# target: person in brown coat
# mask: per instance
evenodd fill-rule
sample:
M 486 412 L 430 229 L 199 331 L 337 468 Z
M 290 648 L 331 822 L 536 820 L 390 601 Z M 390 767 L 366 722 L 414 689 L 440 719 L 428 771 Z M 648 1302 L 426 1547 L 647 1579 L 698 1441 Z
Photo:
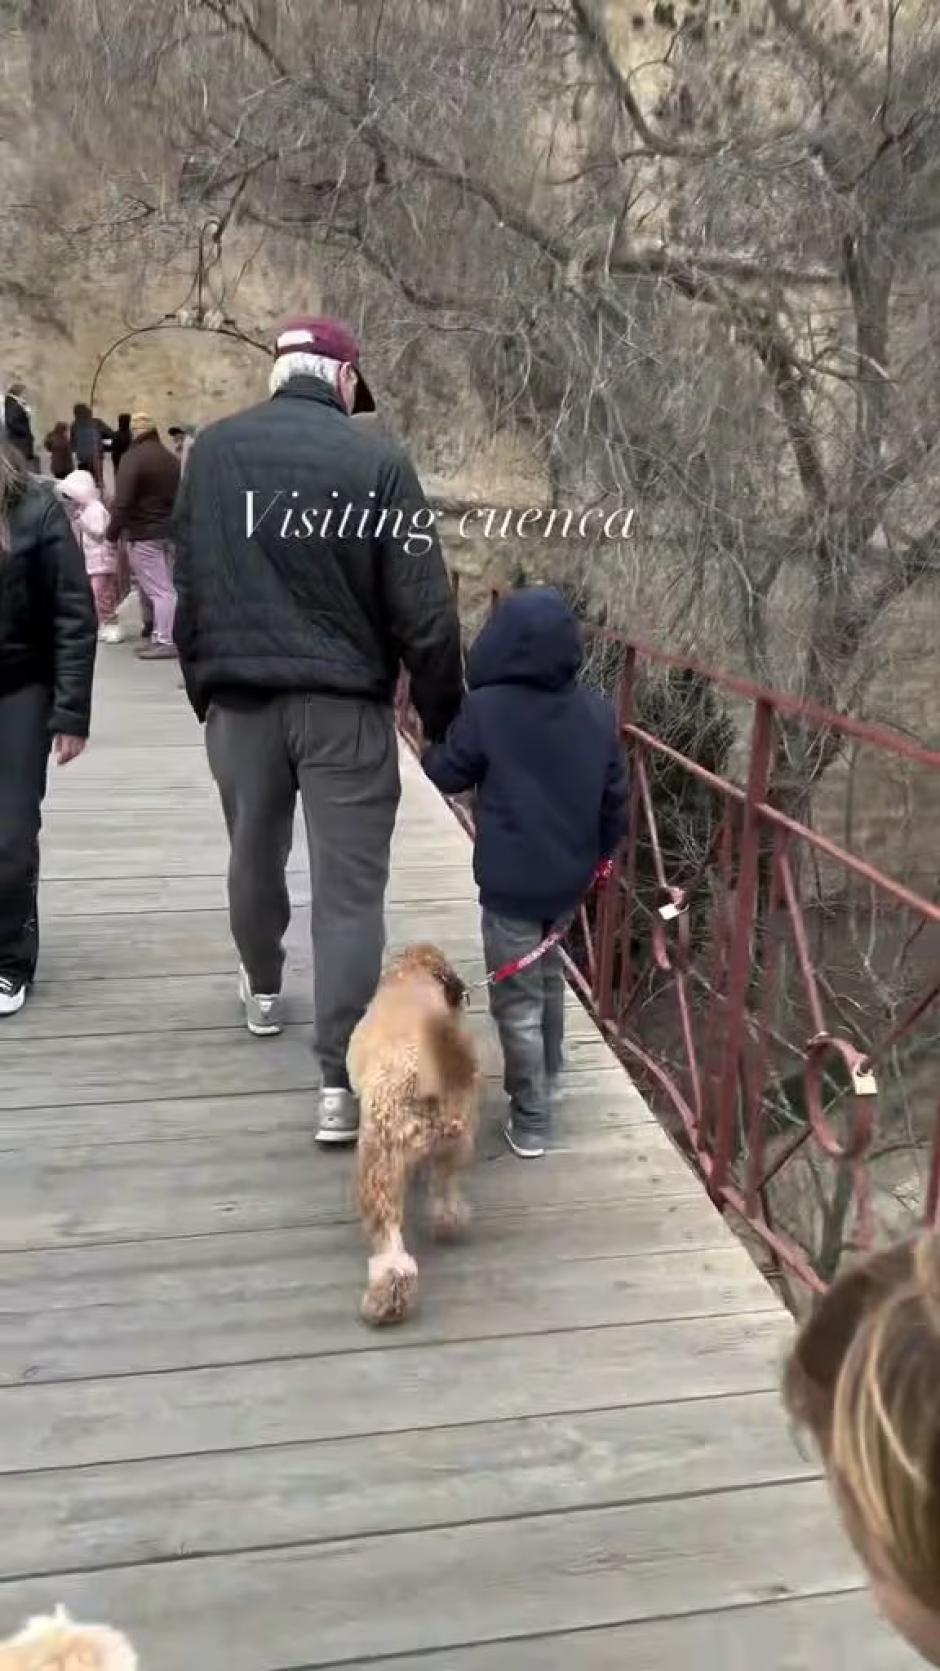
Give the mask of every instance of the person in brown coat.
M 173 584 L 170 539 L 173 510 L 180 479 L 179 460 L 162 444 L 155 422 L 148 414 L 138 413 L 131 415 L 132 444 L 119 465 L 107 538 L 112 541 L 126 538 L 131 572 L 141 592 L 150 600 L 153 610 L 153 634 L 151 642 L 136 652 L 142 660 L 175 659 L 173 632 L 177 595 Z
M 44 445 L 50 455 L 50 465 L 52 476 L 61 481 L 73 471 L 73 455 L 68 422 L 61 420 L 56 422 L 45 438 Z

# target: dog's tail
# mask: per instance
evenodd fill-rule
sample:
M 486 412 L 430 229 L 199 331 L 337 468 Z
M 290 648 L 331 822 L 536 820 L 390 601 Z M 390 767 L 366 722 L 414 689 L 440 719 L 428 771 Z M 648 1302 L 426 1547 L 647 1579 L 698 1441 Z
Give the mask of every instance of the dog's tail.
M 444 1013 L 435 1013 L 426 1018 L 424 1024 L 424 1046 L 419 1067 L 419 1086 L 421 1094 L 429 1098 L 470 1092 L 478 1077 L 477 1057 L 473 1047 L 454 1016 Z

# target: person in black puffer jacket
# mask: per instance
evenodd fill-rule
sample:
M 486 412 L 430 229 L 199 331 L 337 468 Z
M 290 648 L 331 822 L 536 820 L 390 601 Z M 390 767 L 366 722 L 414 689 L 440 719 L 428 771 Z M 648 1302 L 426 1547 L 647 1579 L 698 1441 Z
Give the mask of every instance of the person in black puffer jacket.
M 101 434 L 90 407 L 84 403 L 76 403 L 73 408 L 73 421 L 70 427 L 70 441 L 77 468 L 83 469 L 91 473 L 100 489 L 102 482 L 102 455 Z
M 84 561 L 64 510 L 52 493 L 29 474 L 20 455 L 4 437 L 0 442 L 0 1018 L 16 1013 L 22 1006 L 35 971 L 38 949 L 37 911 L 38 841 L 50 743 L 54 740 L 56 762 L 66 764 L 81 754 L 88 734 L 98 623 Z
M 614 710 L 600 695 L 577 684 L 583 651 L 581 631 L 562 595 L 553 588 L 530 588 L 510 592 L 481 631 L 468 657 L 469 694 L 444 743 L 426 751 L 422 762 L 429 777 L 445 794 L 477 789 L 474 869 L 480 892 L 484 949 L 489 974 L 532 952 L 550 930 L 573 915 L 600 862 L 612 855 L 626 832 L 627 770 Z M 505 1134 L 515 1152 L 526 1159 L 542 1155 L 549 1130 L 552 1082 L 561 1067 L 564 1020 L 564 979 L 558 950 L 551 950 L 529 967 L 489 989 L 491 1008 L 500 1033 L 511 1112 Z
M 429 736 L 442 736 L 460 704 L 462 671 L 458 616 L 428 507 L 411 464 L 386 438 L 350 416 L 375 407 L 359 366 L 359 344 L 340 321 L 307 318 L 288 322 L 278 336 L 271 400 L 200 431 L 192 444 L 175 515 L 176 642 L 190 702 L 206 724 L 209 762 L 220 791 L 232 843 L 229 894 L 233 935 L 241 957 L 240 990 L 250 1031 L 275 1033 L 289 906 L 285 877 L 297 790 L 303 800 L 311 862 L 316 1044 L 322 1071 L 319 1141 L 351 1142 L 359 1127 L 344 1061 L 350 1035 L 374 993 L 384 945 L 383 902 L 400 787 L 392 700 L 401 662 L 410 672 L 413 699 Z

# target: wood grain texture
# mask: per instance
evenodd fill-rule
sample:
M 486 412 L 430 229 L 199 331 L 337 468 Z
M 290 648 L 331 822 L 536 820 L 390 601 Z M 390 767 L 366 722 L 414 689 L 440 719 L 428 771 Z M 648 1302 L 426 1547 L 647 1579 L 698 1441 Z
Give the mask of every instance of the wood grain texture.
M 116 979 L 102 978 L 93 982 L 52 981 L 41 971 L 27 1007 L 17 1017 L 15 1037 L 8 1044 L 34 1038 L 53 1040 L 85 1036 L 120 1035 L 145 1031 L 168 1032 L 243 1026 L 231 970 L 223 974 L 179 975 L 171 980 L 145 975 Z M 313 1016 L 312 977 L 308 970 L 289 968 L 283 997 L 286 1024 L 311 1026 Z M 566 1006 L 566 1039 L 589 1040 L 596 1046 L 600 1044 L 595 1024 L 586 1009 L 571 995 Z M 469 1011 L 474 1016 L 483 1016 L 489 1007 L 485 991 L 477 987 L 470 995 Z
M 417 1430 L 669 1401 L 680 1387 L 685 1398 L 774 1389 L 791 1326 L 778 1310 L 752 1314 L 579 1331 L 574 1336 L 555 1333 L 389 1349 L 383 1338 L 358 1354 L 342 1353 L 0 1389 L 0 1473 L 234 1449 L 250 1446 Z
M 72 1566 L 82 1569 L 198 1554 L 358 1537 L 399 1530 L 548 1513 L 810 1477 L 818 1470 L 796 1456 L 775 1418 L 775 1392 L 491 1423 L 470 1423 L 457 1427 L 106 1465 L 3 1478 L 4 1511 L 16 1525 L 16 1559 L 23 1574 L 54 1571 L 63 1534 L 70 1540 Z M 730 1463 L 726 1450 L 729 1427 L 737 1437 Z
M 210 910 L 116 913 L 111 915 L 65 916 L 46 923 L 44 935 L 44 978 L 59 981 L 132 978 L 143 973 L 160 977 L 199 974 L 231 974 L 238 964 L 233 955 L 227 910 Z M 467 902 L 460 927 L 443 940 L 451 960 L 469 980 L 480 980 L 484 974 L 476 908 Z M 290 969 L 311 967 L 309 913 L 302 907 L 295 913 L 285 939 Z M 417 925 L 413 917 L 400 922 L 390 913 L 388 927 L 389 952 L 399 950 L 420 935 L 427 936 L 427 923 Z
M 789 1671 L 818 1666 L 900 1671 L 909 1663 L 873 1625 L 858 1571 L 839 1537 L 815 1467 L 792 1448 L 775 1391 L 792 1323 L 573 997 L 554 1152 L 537 1166 L 519 1164 L 504 1147 L 500 1057 L 482 988 L 474 990 L 470 1018 L 486 1074 L 478 1155 L 468 1182 L 475 1224 L 462 1246 L 430 1246 L 415 1200 L 408 1229 L 422 1266 L 422 1307 L 407 1328 L 376 1336 L 357 1319 L 365 1256 L 354 1208 L 354 1154 L 316 1152 L 307 864 L 299 828 L 288 872 L 295 908 L 287 942 L 286 1031 L 278 1041 L 252 1041 L 241 1027 L 225 898 L 226 838 L 200 735 L 170 666 L 140 664 L 121 646 L 100 655 L 91 748 L 68 772 L 53 772 L 43 838 L 43 949 L 39 983 L 24 1014 L 3 1027 L 0 1052 L 0 1631 L 56 1601 L 124 1626 L 153 1671 L 263 1671 L 366 1664 L 453 1671 L 613 1670 Z M 431 934 L 470 980 L 482 977 L 478 913 L 465 834 L 405 750 L 388 898 L 389 950 Z
M 320 1081 L 307 1030 L 289 1026 L 281 1037 L 257 1040 L 236 1019 L 227 1028 L 129 1033 L 106 1039 L 97 1034 L 39 1041 L 3 1041 L 0 1110 L 26 1109 L 46 1105 L 103 1104 L 152 1098 L 158 1088 L 162 1100 L 180 1097 L 314 1090 Z M 610 1081 L 612 1110 L 617 1111 L 622 1073 L 605 1044 L 596 1035 L 568 1041 L 564 1091 L 573 1095 L 589 1075 L 593 1086 Z M 497 1042 L 483 1016 L 473 1019 L 484 1072 L 495 1079 L 501 1070 Z
M 171 1143 L 120 1143 L 46 1151 L 41 1166 L 21 1152 L 5 1157 L 0 1174 L 0 1249 L 252 1229 L 334 1222 L 352 1212 L 354 1161 L 348 1154 L 321 1153 L 298 1131 L 276 1134 L 243 1134 L 221 1143 L 197 1138 Z M 698 1181 L 673 1151 L 661 1147 L 653 1128 L 626 1128 L 619 1138 L 619 1152 L 604 1144 L 572 1156 L 554 1154 L 539 1178 L 538 1205 L 619 1202 L 628 1216 L 631 1201 L 696 1197 Z M 490 1207 L 517 1208 L 528 1199 L 532 1188 L 497 1138 L 492 1144 L 492 1158 L 479 1164 L 469 1180 L 470 1199 Z M 742 1248 L 735 1247 L 743 1283 L 749 1288 L 753 1266 Z M 705 1202 L 703 1217 L 714 1212 Z
M 79 1305 L 5 1314 L 0 1320 L 0 1381 L 12 1383 L 109 1374 L 120 1375 L 229 1360 L 374 1350 L 373 1337 L 363 1328 L 350 1301 L 365 1281 L 365 1259 L 355 1227 L 351 1226 L 341 1249 L 314 1262 L 303 1253 L 238 1264 L 232 1260 L 198 1268 L 198 1283 L 187 1266 L 99 1282 Z M 680 1317 L 715 1317 L 774 1308 L 774 1298 L 755 1270 L 749 1287 L 743 1283 L 736 1248 L 702 1249 L 690 1277 L 687 1251 L 559 1261 L 508 1261 L 504 1247 L 486 1253 L 482 1245 L 471 1260 L 425 1250 L 421 1308 L 408 1329 L 391 1332 L 386 1351 L 411 1350 L 416 1344 L 614 1326 Z M 42 1292 L 27 1282 L 24 1296 L 42 1300 Z
M 144 1661 L 181 1671 L 197 1663 L 208 1671 L 254 1671 L 255 1666 L 323 1666 L 340 1658 L 355 1663 L 379 1654 L 457 1647 L 480 1639 L 558 1631 L 750 1604 L 790 1594 L 825 1594 L 858 1586 L 855 1562 L 847 1548 L 829 1535 L 831 1509 L 824 1485 L 811 1481 L 673 1501 L 646 1503 L 333 1542 L 56 1576 L 57 1594 L 75 1615 L 96 1611 L 116 1620 L 134 1619 L 136 1639 Z M 48 1592 L 48 1580 L 22 1580 L 16 1583 L 17 1607 L 33 1612 Z M 786 1520 L 790 1534 L 783 1543 L 771 1500 Z
M 535 1633 L 532 1637 L 427 1653 L 369 1659 L 371 1671 L 538 1671 L 726 1671 L 886 1671 L 922 1671 L 923 1661 L 877 1618 L 863 1589 L 832 1595 L 774 1601 L 730 1609 L 707 1610 L 698 1616 L 655 1620 L 569 1633 Z
M 275 1132 L 287 1127 L 311 1135 L 315 1121 L 315 1106 L 309 1089 L 279 1092 L 273 1100 L 268 1089 L 200 1097 L 174 1096 L 155 1099 L 148 1095 L 154 1086 L 144 1083 L 141 1096 L 132 1101 L 63 1101 L 40 1107 L 23 1105 L 3 1110 L 0 1151 L 33 1150 L 41 1140 L 51 1147 L 161 1141 L 237 1134 L 242 1131 Z M 620 1076 L 616 1070 L 587 1068 L 564 1076 L 555 1103 L 556 1146 L 576 1147 L 580 1154 L 604 1146 L 631 1127 L 652 1125 L 652 1115 L 637 1093 L 623 1100 L 619 1093 Z M 500 1118 L 505 1116 L 506 1100 L 496 1072 L 483 1081 L 481 1097 L 483 1120 L 478 1146 L 481 1158 L 492 1153 L 494 1136 L 501 1139 Z M 42 1057 L 34 1058 L 37 1071 L 42 1069 Z

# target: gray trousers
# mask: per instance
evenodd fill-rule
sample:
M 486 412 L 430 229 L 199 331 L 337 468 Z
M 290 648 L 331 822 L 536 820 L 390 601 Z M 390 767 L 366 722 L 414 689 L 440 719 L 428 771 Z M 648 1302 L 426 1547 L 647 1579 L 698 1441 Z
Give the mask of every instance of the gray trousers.
M 230 837 L 229 899 L 232 934 L 254 991 L 271 995 L 280 991 L 284 958 L 282 942 L 291 914 L 285 873 L 292 842 L 296 798 L 299 790 L 305 819 L 310 866 L 316 1048 L 325 1086 L 348 1085 L 345 1062 L 349 1037 L 371 999 L 379 978 L 384 947 L 384 899 L 388 876 L 390 845 L 400 794 L 397 742 L 391 708 L 351 698 L 285 693 L 247 711 L 211 705 L 206 726 L 207 754 L 219 790 Z
M 563 1063 L 565 982 L 559 950 L 555 947 L 527 969 L 488 989 L 491 1013 L 498 1028 L 504 1060 L 504 1087 L 510 1099 L 513 1122 L 541 1133 L 550 1125 L 552 1084 Z M 489 974 L 533 949 L 553 925 L 499 916 L 483 908 L 481 922 L 486 967 Z

